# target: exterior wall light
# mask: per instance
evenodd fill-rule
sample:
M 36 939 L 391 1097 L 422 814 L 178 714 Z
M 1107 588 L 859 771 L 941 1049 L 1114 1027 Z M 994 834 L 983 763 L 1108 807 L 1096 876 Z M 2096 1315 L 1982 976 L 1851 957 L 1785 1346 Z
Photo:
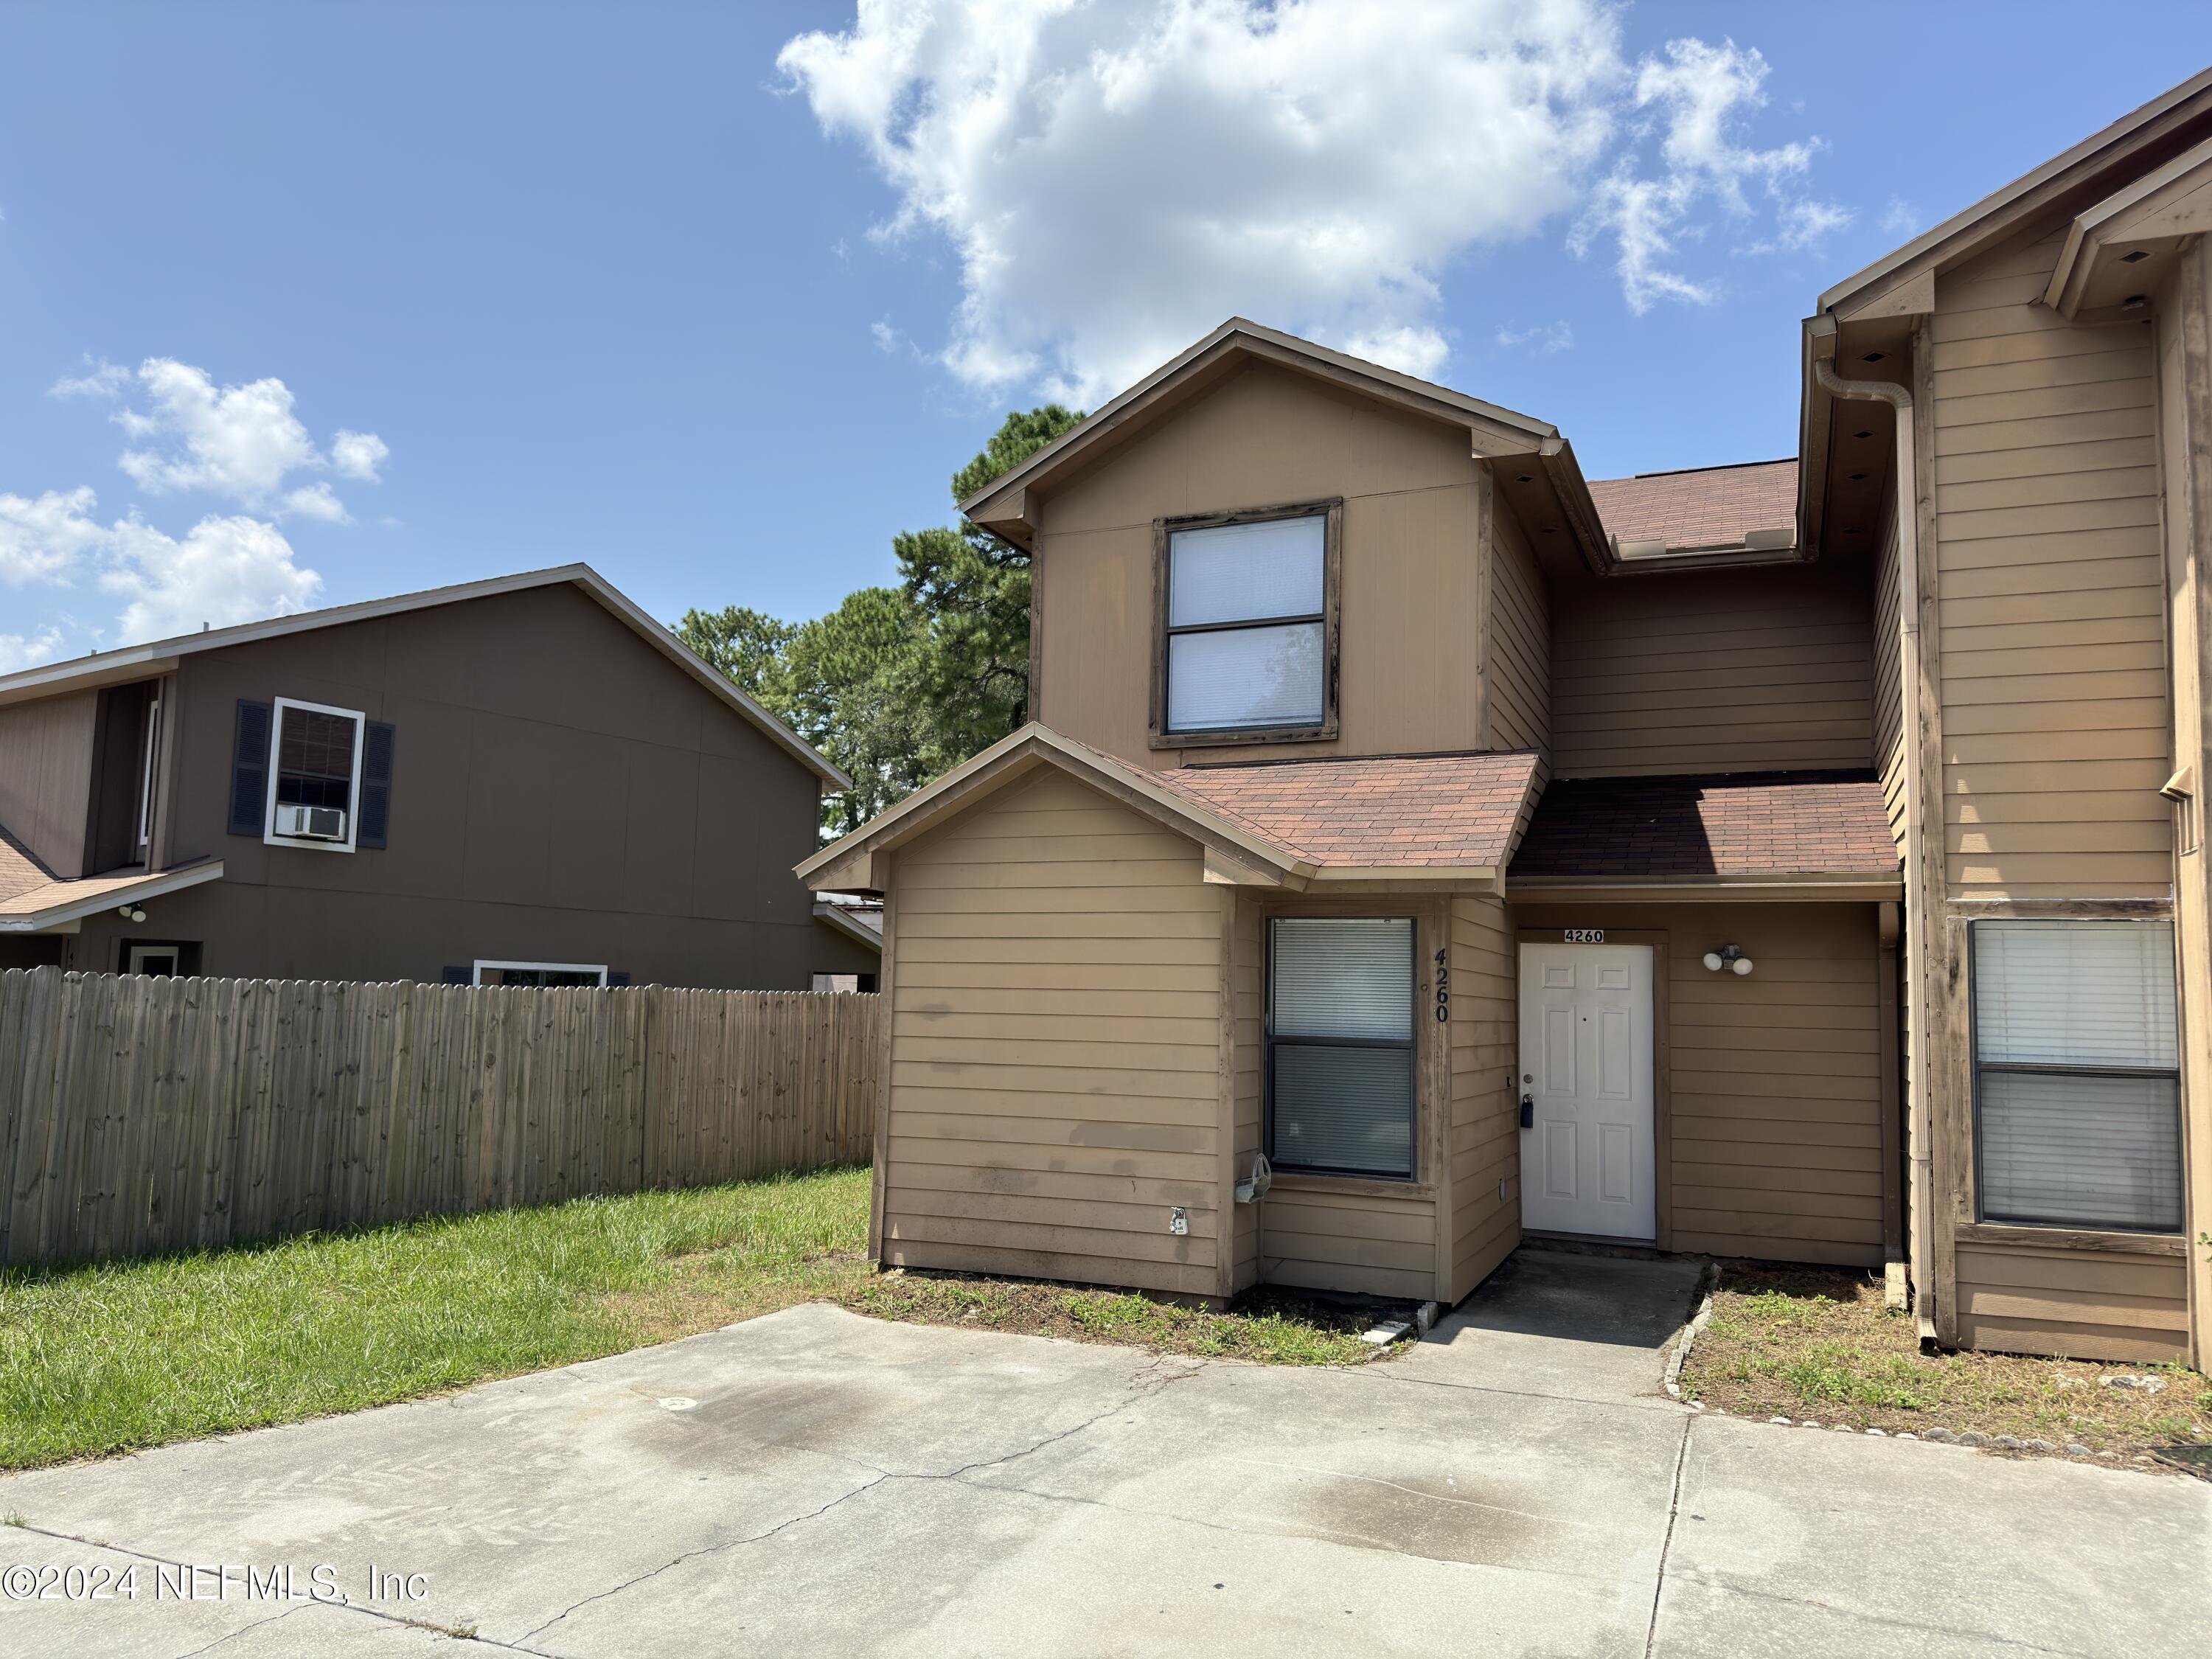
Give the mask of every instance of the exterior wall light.
M 1703 957 L 1704 965 L 1708 970 L 1716 972 L 1729 970 L 1739 975 L 1747 975 L 1753 971 L 1753 964 L 1737 945 L 1728 944 L 1717 951 L 1708 951 Z
M 143 908 L 126 903 L 118 908 L 118 914 L 125 920 L 134 922 L 143 922 L 147 916 Z

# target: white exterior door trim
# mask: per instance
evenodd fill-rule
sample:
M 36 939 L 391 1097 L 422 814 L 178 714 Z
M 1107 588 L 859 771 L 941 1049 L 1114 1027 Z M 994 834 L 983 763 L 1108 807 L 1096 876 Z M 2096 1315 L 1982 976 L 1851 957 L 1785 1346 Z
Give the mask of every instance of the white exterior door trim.
M 1656 950 L 1649 944 L 1575 944 L 1525 941 L 1520 945 L 1520 1087 L 1532 1121 L 1520 1130 L 1522 1225 L 1528 1230 L 1648 1242 L 1656 1238 L 1656 1068 L 1654 1043 Z

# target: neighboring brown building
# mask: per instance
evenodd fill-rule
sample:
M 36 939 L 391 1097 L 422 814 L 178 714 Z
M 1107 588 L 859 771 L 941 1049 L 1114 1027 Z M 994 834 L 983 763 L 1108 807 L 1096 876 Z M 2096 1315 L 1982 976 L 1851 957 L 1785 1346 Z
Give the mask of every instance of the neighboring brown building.
M 86 970 L 358 980 L 634 983 L 805 990 L 825 973 L 872 985 L 878 953 L 859 933 L 823 921 L 789 865 L 817 842 L 821 793 L 849 786 L 837 769 L 591 570 L 577 565 L 189 635 L 0 677 L 0 967 L 56 963 Z
M 1589 483 L 1551 425 L 1241 320 L 1231 322 L 962 506 L 1033 556 L 1032 724 L 799 867 L 817 890 L 884 894 L 888 1043 L 872 1244 L 884 1262 L 1018 1273 L 1226 1298 L 1262 1281 L 1455 1302 L 1528 1233 L 1881 1270 L 1931 1342 L 2140 1360 L 2209 1352 L 2212 1271 L 2186 1242 L 2212 1226 L 2212 938 L 2201 846 L 2212 607 L 2212 75 L 2208 73 L 1828 294 L 1808 327 L 1800 458 Z

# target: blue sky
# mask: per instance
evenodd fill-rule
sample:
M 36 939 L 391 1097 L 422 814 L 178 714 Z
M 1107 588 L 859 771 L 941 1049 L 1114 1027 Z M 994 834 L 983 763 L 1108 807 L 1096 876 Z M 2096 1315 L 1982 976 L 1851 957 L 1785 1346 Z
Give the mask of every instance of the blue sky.
M 1794 446 L 1797 325 L 1822 288 L 2212 60 L 2212 8 L 2130 6 L 2127 28 L 2083 30 L 2075 7 L 1860 4 L 1851 8 L 1288 0 L 1267 20 L 1237 0 L 1108 1 L 985 27 L 980 3 L 833 4 L 15 4 L 0 19 L 11 82 L 0 132 L 0 669 L 187 626 L 586 559 L 659 616 L 736 601 L 796 618 L 890 574 L 891 533 L 949 517 L 945 481 L 1011 407 L 1115 386 L 1233 311 L 1365 349 L 1562 426 L 1592 476 L 1781 455 Z

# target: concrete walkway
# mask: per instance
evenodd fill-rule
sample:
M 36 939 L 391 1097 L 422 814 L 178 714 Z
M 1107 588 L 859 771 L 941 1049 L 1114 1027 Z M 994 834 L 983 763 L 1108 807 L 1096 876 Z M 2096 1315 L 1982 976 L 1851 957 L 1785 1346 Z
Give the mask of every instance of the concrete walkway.
M 1693 1267 L 1528 1252 L 1404 1358 L 1348 1372 L 1208 1363 L 1036 1339 L 876 1323 L 823 1305 L 797 1309 L 692 1340 L 420 1403 L 2 1480 L 0 1567 L 139 1569 L 136 1601 L 0 1601 L 0 1651 L 11 1655 L 393 1655 L 468 1651 L 430 1626 L 544 1655 L 1366 1653 L 1533 1656 L 2212 1653 L 2212 1486 L 2188 1480 L 1694 1416 L 1659 1393 L 1665 1343 L 1689 1308 Z M 242 1571 L 288 1564 L 302 1599 L 325 1564 L 347 1605 L 249 1596 Z M 158 1562 L 234 1570 L 198 1576 L 199 1601 L 156 1597 Z

